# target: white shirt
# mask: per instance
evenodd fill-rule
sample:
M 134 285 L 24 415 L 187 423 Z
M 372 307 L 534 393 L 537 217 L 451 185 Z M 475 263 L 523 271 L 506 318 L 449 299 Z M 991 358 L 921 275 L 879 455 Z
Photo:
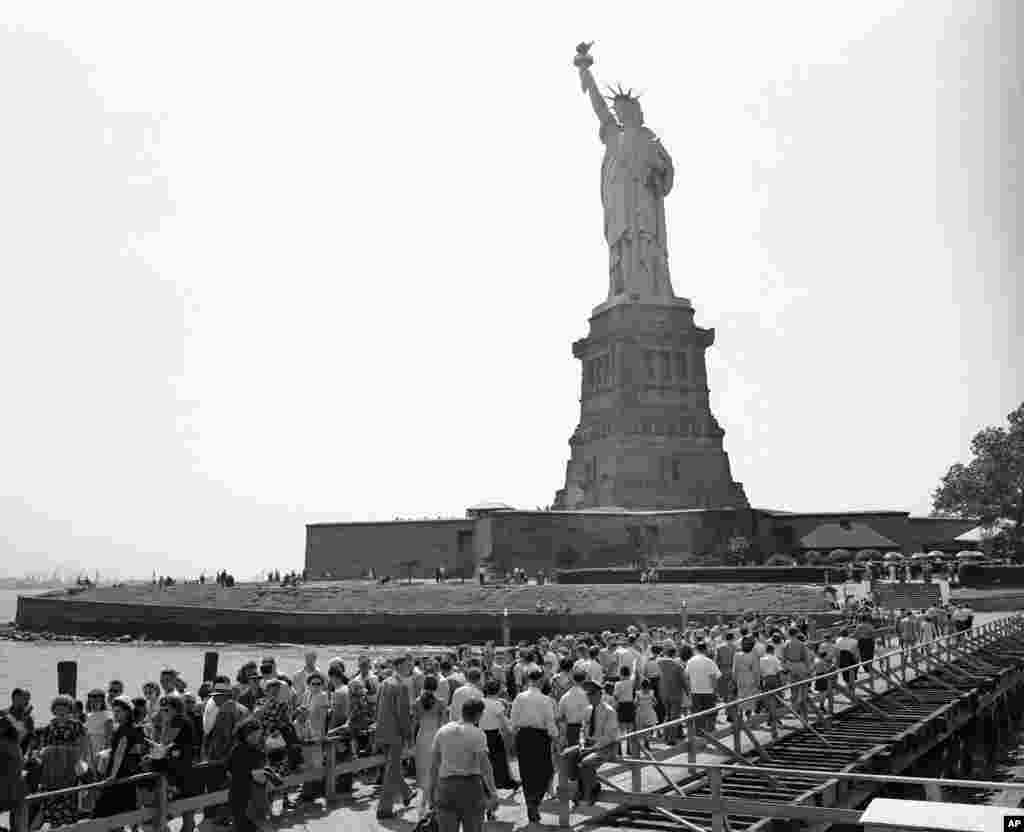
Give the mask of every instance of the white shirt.
M 505 704 L 501 700 L 488 697 L 483 698 L 484 708 L 479 724 L 480 729 L 485 731 L 501 729 L 506 720 L 505 711 Z
M 634 698 L 635 691 L 633 678 L 621 679 L 614 684 L 614 696 L 616 703 L 631 702 Z
M 630 647 L 621 647 L 616 650 L 616 656 L 618 660 L 618 664 L 617 668 L 619 671 L 623 667 L 629 667 L 632 672 L 641 661 L 641 656 L 636 650 Z
M 212 695 L 204 705 L 203 716 L 203 728 L 204 734 L 209 734 L 213 729 L 219 711 L 219 707 L 214 700 Z
M 462 721 L 462 706 L 471 699 L 484 700 L 483 692 L 473 685 L 467 683 L 456 689 L 452 697 L 450 709 L 450 716 L 453 721 Z
M 599 684 L 603 684 L 604 678 L 604 671 L 603 667 L 599 661 L 587 658 L 579 660 L 574 664 L 574 671 L 581 670 L 586 673 L 589 679 Z
M 516 696 L 513 702 L 511 713 L 511 724 L 514 729 L 531 728 L 547 731 L 551 737 L 557 737 L 558 733 L 555 719 L 555 706 L 552 699 L 540 691 L 537 687 L 532 686 Z
M 689 681 L 691 692 L 695 694 L 715 694 L 715 685 L 721 675 L 721 671 L 713 660 L 706 655 L 698 653 L 687 661 L 685 668 L 685 673 Z
M 306 690 L 306 682 L 308 675 L 313 672 L 319 673 L 326 678 L 326 674 L 321 673 L 318 666 L 311 670 L 304 666 L 301 670 L 292 677 L 293 689 L 297 696 L 302 696 Z
M 570 690 L 563 695 L 558 704 L 558 714 L 559 718 L 569 724 L 581 724 L 587 714 L 587 710 L 590 706 L 589 699 L 583 688 L 575 684 Z
M 486 756 L 488 752 L 486 737 L 481 728 L 461 722 L 448 722 L 438 730 L 432 742 L 432 749 L 435 753 L 440 752 L 441 760 L 438 774 L 439 778 L 450 776 L 465 776 L 482 774 L 480 759 L 480 755 Z
M 781 663 L 777 656 L 773 654 L 764 654 L 759 661 L 760 669 L 762 677 L 772 675 L 777 675 L 781 673 Z

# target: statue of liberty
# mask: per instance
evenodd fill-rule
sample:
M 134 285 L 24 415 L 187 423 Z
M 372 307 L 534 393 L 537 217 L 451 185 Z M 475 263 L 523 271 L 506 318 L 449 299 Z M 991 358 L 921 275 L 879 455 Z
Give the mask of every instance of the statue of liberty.
M 672 188 L 674 171 L 671 157 L 652 130 L 644 126 L 641 105 L 633 92 L 620 86 L 607 97 L 612 103 L 614 115 L 589 70 L 594 60 L 589 54 L 590 43 L 578 45 L 574 65 L 578 68 L 584 92 L 588 94 L 600 124 L 599 134 L 605 150 L 601 173 L 601 194 L 604 213 L 604 231 L 609 250 L 609 300 L 622 296 L 634 301 L 666 301 L 674 298 L 668 267 L 664 198 Z

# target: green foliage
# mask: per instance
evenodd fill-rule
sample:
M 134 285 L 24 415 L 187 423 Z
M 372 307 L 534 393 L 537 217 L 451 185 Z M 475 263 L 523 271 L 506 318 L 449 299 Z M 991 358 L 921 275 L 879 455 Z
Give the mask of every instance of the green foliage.
M 1008 416 L 1008 427 L 987 427 L 977 433 L 971 441 L 972 458 L 968 464 L 956 463 L 950 467 L 933 494 L 933 515 L 977 519 L 979 524 L 992 526 L 1002 519 L 1012 523 L 999 534 L 1003 540 L 996 545 L 1011 551 L 1019 560 L 1022 555 L 1021 540 L 1024 524 L 1024 402 Z

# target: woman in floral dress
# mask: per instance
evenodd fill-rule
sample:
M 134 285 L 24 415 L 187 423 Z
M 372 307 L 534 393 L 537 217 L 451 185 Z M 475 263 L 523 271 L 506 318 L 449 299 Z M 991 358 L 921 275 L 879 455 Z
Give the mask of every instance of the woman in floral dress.
M 83 725 L 74 718 L 75 702 L 69 695 L 58 695 L 51 703 L 52 721 L 35 732 L 35 748 L 41 767 L 38 791 L 52 791 L 76 785 L 89 756 L 89 744 Z M 78 799 L 76 793 L 50 798 L 44 801 L 33 825 L 37 828 L 47 822 L 53 827 L 74 823 L 77 819 Z

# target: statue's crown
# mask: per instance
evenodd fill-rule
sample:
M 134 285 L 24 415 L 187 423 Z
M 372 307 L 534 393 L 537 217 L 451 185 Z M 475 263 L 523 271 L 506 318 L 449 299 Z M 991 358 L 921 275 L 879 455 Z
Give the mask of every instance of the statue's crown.
M 608 94 L 603 97 L 611 101 L 622 100 L 639 101 L 640 92 L 635 93 L 631 88 L 623 88 L 621 83 L 617 83 L 616 87 L 606 86 Z

